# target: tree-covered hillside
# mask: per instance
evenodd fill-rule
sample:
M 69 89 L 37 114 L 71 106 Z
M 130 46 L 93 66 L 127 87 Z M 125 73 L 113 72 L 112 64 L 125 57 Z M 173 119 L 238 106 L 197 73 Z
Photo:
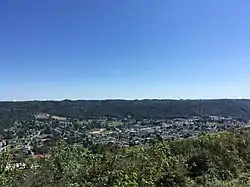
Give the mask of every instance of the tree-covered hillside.
M 217 187 L 250 186 L 250 138 L 248 130 L 239 130 L 232 132 L 222 132 L 214 134 L 209 134 L 195 138 L 183 140 L 169 141 L 156 143 L 149 146 L 143 146 L 128 148 L 119 148 L 111 145 L 94 152 L 90 149 L 86 149 L 63 143 L 58 144 L 50 150 L 49 154 L 33 159 L 26 159 L 18 156 L 15 150 L 8 149 L 1 152 L 0 167 L 0 186 L 19 187 L 102 187 L 104 186 L 111 187 L 196 187 L 200 186 Z
M 0 102 L 0 118 L 2 121 L 10 119 L 30 118 L 32 114 L 41 112 L 50 113 L 60 116 L 70 117 L 84 119 L 88 118 L 111 117 L 123 118 L 129 116 L 140 118 L 174 118 L 179 117 L 202 116 L 214 115 L 215 116 L 229 116 L 250 119 L 250 100 L 232 100 L 226 99 L 228 100 L 91 100 L 84 100 L 72 101 L 68 100 L 60 101 L 41 101 L 19 102 Z

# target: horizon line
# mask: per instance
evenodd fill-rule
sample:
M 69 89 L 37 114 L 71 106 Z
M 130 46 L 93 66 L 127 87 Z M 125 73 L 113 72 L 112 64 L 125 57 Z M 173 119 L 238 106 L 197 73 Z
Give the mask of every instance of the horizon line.
M 104 99 L 40 99 L 22 100 L 0 100 L 0 102 L 53 102 L 72 101 L 72 102 L 75 101 L 137 101 L 154 100 L 161 100 L 178 101 L 191 101 L 208 100 L 250 100 L 250 98 L 177 98 L 179 99 L 171 98 L 108 98 Z

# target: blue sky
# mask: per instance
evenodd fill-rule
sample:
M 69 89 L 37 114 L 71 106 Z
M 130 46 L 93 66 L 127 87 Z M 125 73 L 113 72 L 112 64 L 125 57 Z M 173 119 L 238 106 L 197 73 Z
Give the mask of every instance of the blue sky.
M 250 98 L 250 0 L 211 0 L 207 1 L 195 0 L 76 0 L 21 0 L 1 0 L 0 8 L 0 100 L 69 99 L 95 99 L 118 98 L 130 99 L 155 98 L 169 98 L 174 99 L 187 98 L 191 99 L 210 98 Z

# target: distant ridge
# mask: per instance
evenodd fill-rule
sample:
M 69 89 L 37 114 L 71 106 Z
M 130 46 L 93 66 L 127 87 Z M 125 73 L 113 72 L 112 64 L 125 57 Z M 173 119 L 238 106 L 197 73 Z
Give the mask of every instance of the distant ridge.
M 182 117 L 184 118 L 194 116 L 228 116 L 246 119 L 250 119 L 250 99 L 226 99 L 204 100 L 172 100 L 156 99 L 134 100 L 118 100 L 78 100 L 70 101 L 72 100 L 52 101 L 19 101 L 12 102 L 8 101 L 4 102 L 0 102 L 0 119 L 13 118 L 13 119 L 30 118 L 35 113 L 48 113 L 53 115 L 74 118 L 79 118 L 84 119 L 88 118 L 111 117 L 126 118 L 124 117 L 131 116 L 137 118 L 169 118 Z

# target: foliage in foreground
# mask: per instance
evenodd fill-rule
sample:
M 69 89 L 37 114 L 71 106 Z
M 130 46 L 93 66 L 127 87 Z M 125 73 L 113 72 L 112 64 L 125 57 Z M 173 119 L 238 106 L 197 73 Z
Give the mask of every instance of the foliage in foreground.
M 163 142 L 146 147 L 118 148 L 114 147 L 94 153 L 90 150 L 61 143 L 54 147 L 45 158 L 37 159 L 29 159 L 23 160 L 24 166 L 14 167 L 12 162 L 14 156 L 9 149 L 1 152 L 0 167 L 0 186 L 47 187 L 96 187 L 111 186 L 116 187 L 120 186 L 127 187 L 149 187 L 153 186 L 162 187 L 172 187 L 176 186 L 185 187 L 206 186 L 211 187 L 242 186 L 250 186 L 250 138 L 247 131 L 243 130 L 236 132 L 224 132 L 213 134 L 209 134 L 196 138 L 183 140 Z

